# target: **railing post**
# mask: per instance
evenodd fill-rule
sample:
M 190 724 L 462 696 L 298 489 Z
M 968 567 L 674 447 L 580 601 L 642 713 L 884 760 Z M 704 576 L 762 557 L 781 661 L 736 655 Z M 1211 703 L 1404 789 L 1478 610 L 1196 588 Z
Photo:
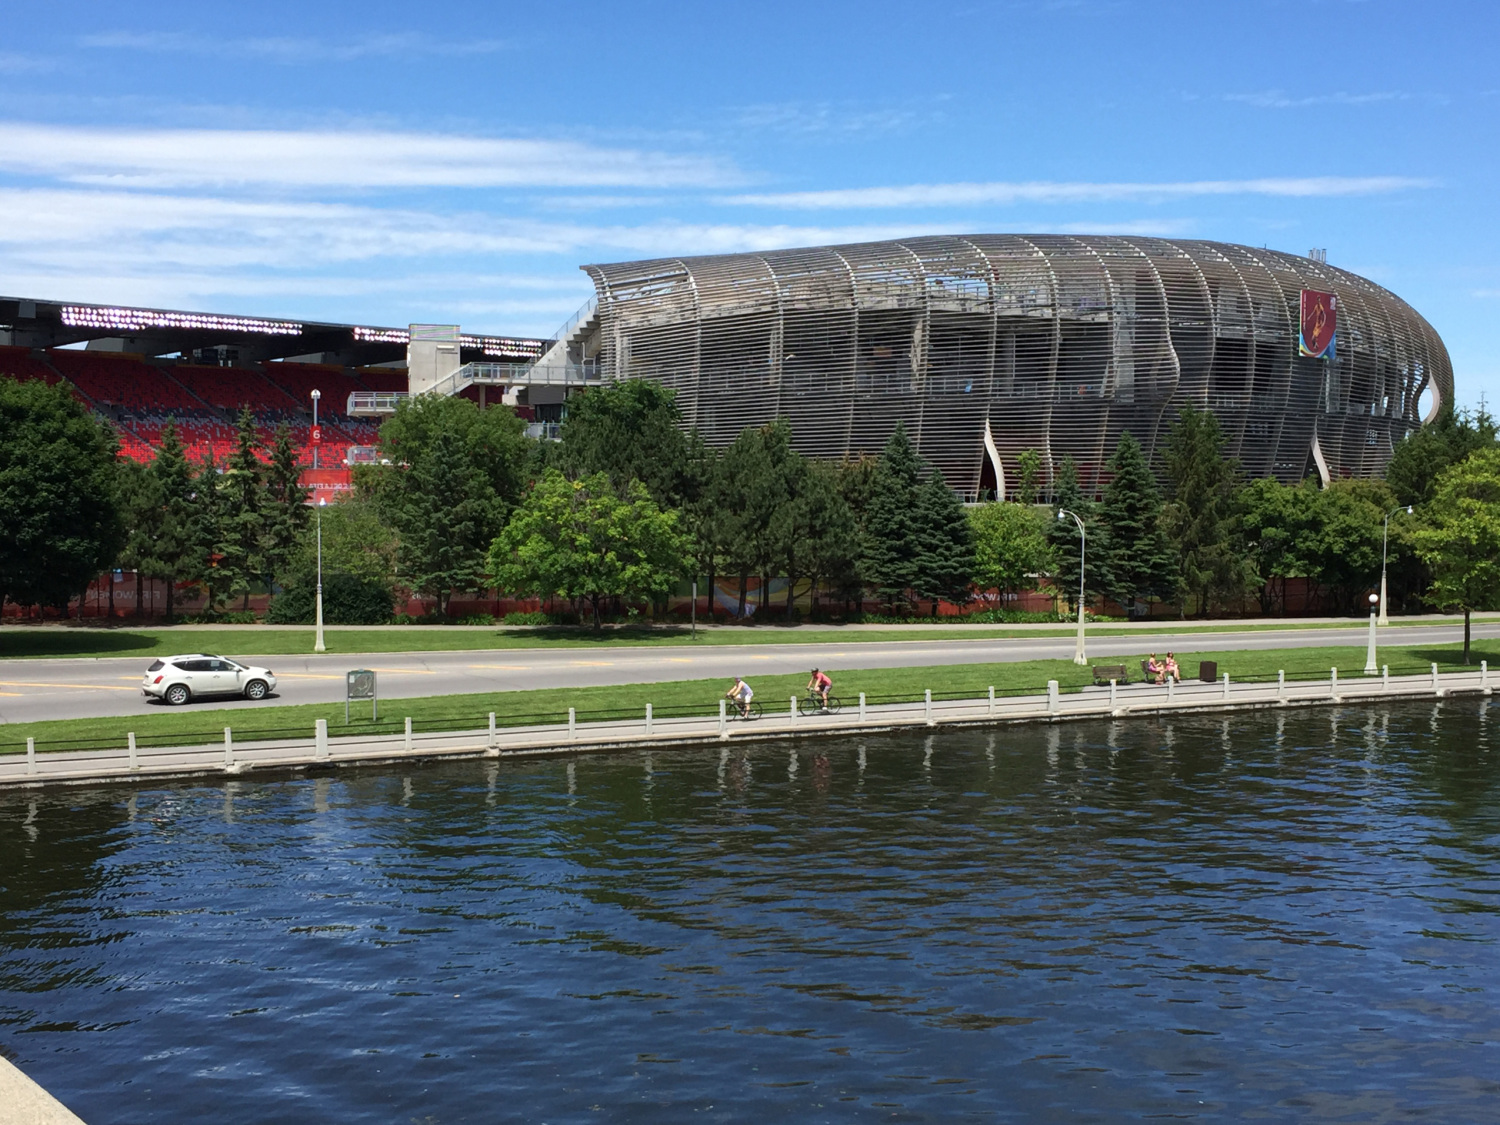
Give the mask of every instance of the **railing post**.
M 719 701 L 718 730 L 719 736 L 723 738 L 727 737 L 727 701 L 723 697 Z
M 924 719 L 927 725 L 933 725 L 932 710 L 932 697 L 930 689 L 924 689 Z
M 1438 665 L 1434 661 L 1431 665 L 1432 690 L 1435 696 L 1441 698 L 1444 693 L 1440 686 L 1439 679 Z
M 866 718 L 866 696 L 865 692 L 861 691 L 858 697 L 858 710 L 859 720 L 862 724 Z
M 407 716 L 404 722 L 404 750 L 408 753 L 412 752 L 413 748 L 413 725 L 411 717 Z
M 1277 697 L 1279 702 L 1284 704 L 1287 700 L 1285 676 L 1284 670 L 1278 670 L 1278 692 Z
M 1117 701 L 1117 679 L 1111 678 L 1109 682 L 1110 691 L 1109 700 L 1109 705 L 1111 710 L 1115 709 Z
M 1226 700 L 1230 698 L 1230 674 L 1226 671 L 1223 676 L 1223 683 L 1222 698 Z
M 992 717 L 995 713 L 995 688 L 991 685 L 988 689 L 988 714 Z
M 649 736 L 653 734 L 653 705 L 647 702 L 645 710 L 645 733 Z
M 798 702 L 796 694 L 790 697 L 790 707 L 789 714 L 790 718 L 794 723 L 798 715 Z
M 224 745 L 225 753 L 224 764 L 226 769 L 232 769 L 234 764 L 232 734 L 231 728 L 227 725 L 224 729 Z
M 1047 685 L 1048 707 L 1048 712 L 1054 715 L 1058 713 L 1060 709 L 1059 690 L 1059 683 L 1055 680 L 1048 680 Z
M 36 764 L 35 741 L 34 737 L 27 737 L 27 773 L 30 775 L 35 775 L 37 771 Z
M 1481 660 L 1481 677 L 1480 681 L 1482 694 L 1486 696 L 1491 695 L 1491 688 L 1488 681 L 1488 673 L 1487 660 Z
M 495 749 L 498 747 L 498 741 L 496 725 L 496 713 L 490 712 L 488 716 L 488 748 Z
M 1389 694 L 1389 666 L 1387 664 L 1382 666 L 1382 694 Z
M 1167 701 L 1169 704 L 1173 702 L 1175 689 L 1176 678 L 1170 674 L 1166 677 L 1167 695 Z
M 573 706 L 568 709 L 568 735 L 570 741 L 576 741 L 576 710 Z
M 327 720 L 318 718 L 315 723 L 315 760 L 321 762 L 329 760 L 329 753 L 327 729 Z
M 132 731 L 127 733 L 128 757 L 128 766 L 129 770 L 134 771 L 139 770 L 135 732 Z

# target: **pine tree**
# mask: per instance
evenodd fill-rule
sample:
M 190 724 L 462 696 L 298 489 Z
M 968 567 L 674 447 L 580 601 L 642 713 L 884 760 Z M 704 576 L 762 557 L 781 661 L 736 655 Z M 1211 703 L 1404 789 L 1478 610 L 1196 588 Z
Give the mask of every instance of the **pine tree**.
M 311 519 L 311 511 L 307 504 L 308 490 L 300 484 L 301 473 L 289 426 L 284 421 L 276 428 L 270 461 L 264 470 L 265 489 L 262 510 L 262 538 L 258 553 L 262 581 L 268 590 L 283 585 Z
M 1178 573 L 1177 556 L 1161 525 L 1163 502 L 1157 481 L 1150 470 L 1141 446 L 1127 430 L 1123 434 L 1108 465 L 1113 477 L 1104 490 L 1099 519 L 1108 553 L 1103 568 L 1107 575 L 1106 592 L 1126 608 L 1138 600 L 1170 597 L 1176 590 Z
M 1226 442 L 1215 415 L 1187 403 L 1167 436 L 1163 458 L 1171 487 L 1171 499 L 1164 512 L 1163 525 L 1180 558 L 1179 593 L 1184 599 L 1183 612 L 1186 616 L 1186 597 L 1194 598 L 1198 612 L 1205 613 L 1215 606 L 1243 596 L 1253 584 L 1253 566 L 1236 548 L 1238 465 L 1223 454 Z
M 119 465 L 118 491 L 121 514 L 127 536 L 118 558 L 119 565 L 135 572 L 136 595 L 135 616 L 140 617 L 144 611 L 143 578 L 150 568 L 163 514 L 163 500 L 157 479 L 147 464 L 128 459 Z
M 914 519 L 918 548 L 915 571 L 914 591 L 917 595 L 931 600 L 933 617 L 937 616 L 940 598 L 962 606 L 970 598 L 976 565 L 973 529 L 962 504 L 947 484 L 941 472 L 935 469 L 916 491 Z
M 225 566 L 225 540 L 230 528 L 231 497 L 223 473 L 211 453 L 206 453 L 194 478 L 194 500 L 200 549 L 197 556 L 198 571 L 191 577 L 206 593 L 206 614 L 213 615 L 220 611 L 240 580 L 239 572 L 232 564 Z
M 1072 609 L 1076 610 L 1080 578 L 1080 552 L 1086 560 L 1085 592 L 1090 595 L 1103 592 L 1105 585 L 1104 564 L 1108 557 L 1108 542 L 1098 519 L 1095 502 L 1083 496 L 1078 480 L 1076 466 L 1071 457 L 1065 457 L 1059 467 L 1054 489 L 1053 518 L 1048 521 L 1047 541 L 1054 560 L 1053 578 Z M 1086 544 L 1081 544 L 1078 528 L 1070 516 L 1057 516 L 1063 510 L 1074 513 L 1083 522 L 1087 535 Z
M 1014 497 L 1015 502 L 1026 505 L 1037 504 L 1041 467 L 1041 456 L 1035 448 L 1027 448 L 1020 453 L 1017 460 L 1018 468 L 1018 481 Z
M 266 571 L 263 556 L 266 538 L 266 484 L 259 455 L 259 438 L 253 415 L 246 406 L 240 412 L 236 447 L 227 464 L 221 490 L 223 504 L 217 567 L 228 580 L 230 592 L 243 595 L 242 610 L 248 610 L 251 585 Z
M 162 505 L 156 538 L 144 563 L 147 575 L 162 579 L 166 585 L 166 616 L 170 620 L 174 613 L 176 587 L 179 582 L 192 580 L 203 571 L 206 554 L 193 470 L 187 459 L 173 419 L 169 418 L 162 432 L 160 445 L 149 468 Z
M 922 463 L 912 446 L 902 425 L 899 421 L 883 452 L 874 476 L 867 507 L 862 547 L 862 570 L 875 589 L 878 597 L 893 610 L 906 604 L 911 589 L 917 578 L 918 530 L 914 517 L 915 501 Z

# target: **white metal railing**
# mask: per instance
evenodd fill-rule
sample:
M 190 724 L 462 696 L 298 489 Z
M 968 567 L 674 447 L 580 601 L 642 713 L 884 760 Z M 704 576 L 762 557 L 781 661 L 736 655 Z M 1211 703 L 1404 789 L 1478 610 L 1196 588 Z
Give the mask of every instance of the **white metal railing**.
M 351 416 L 367 416 L 377 414 L 394 414 L 398 402 L 408 397 L 407 392 L 353 392 L 348 397 L 345 412 Z
M 542 440 L 560 440 L 561 423 L 534 423 L 526 425 L 526 437 Z

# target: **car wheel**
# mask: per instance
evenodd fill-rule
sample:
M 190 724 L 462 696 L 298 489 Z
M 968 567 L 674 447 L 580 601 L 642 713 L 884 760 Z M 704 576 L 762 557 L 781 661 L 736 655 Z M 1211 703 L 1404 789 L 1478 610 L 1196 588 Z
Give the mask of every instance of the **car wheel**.
M 255 679 L 248 682 L 244 689 L 244 694 L 246 698 L 257 701 L 265 698 L 269 690 L 268 686 L 264 680 Z
M 173 684 L 166 691 L 164 697 L 167 703 L 171 705 L 183 705 L 190 699 L 190 691 L 184 684 Z

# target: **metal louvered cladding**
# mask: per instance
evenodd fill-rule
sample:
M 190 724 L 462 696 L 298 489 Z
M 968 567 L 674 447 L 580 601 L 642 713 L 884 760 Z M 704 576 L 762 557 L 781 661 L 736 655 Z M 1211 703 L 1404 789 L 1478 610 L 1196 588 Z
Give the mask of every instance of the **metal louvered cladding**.
M 1050 472 L 1071 455 L 1086 491 L 1103 486 L 1106 462 L 1123 432 L 1131 431 L 1158 465 L 1160 444 L 1183 402 L 1213 410 L 1247 474 L 1295 482 L 1312 470 L 1315 446 L 1332 476 L 1378 476 L 1400 438 L 1419 425 L 1418 400 L 1431 388 L 1434 410 L 1453 396 L 1451 362 L 1437 333 L 1405 301 L 1365 279 L 1308 258 L 1224 243 L 1107 236 L 972 235 L 585 266 L 598 291 L 601 362 L 605 379 L 652 378 L 676 389 L 685 420 L 712 445 L 727 446 L 743 428 L 786 416 L 800 452 L 825 459 L 878 453 L 898 422 L 955 489 L 971 497 L 1015 481 L 1019 454 L 1036 448 Z M 1333 292 L 1340 302 L 1336 360 L 1299 357 L 1300 293 L 1303 288 Z

